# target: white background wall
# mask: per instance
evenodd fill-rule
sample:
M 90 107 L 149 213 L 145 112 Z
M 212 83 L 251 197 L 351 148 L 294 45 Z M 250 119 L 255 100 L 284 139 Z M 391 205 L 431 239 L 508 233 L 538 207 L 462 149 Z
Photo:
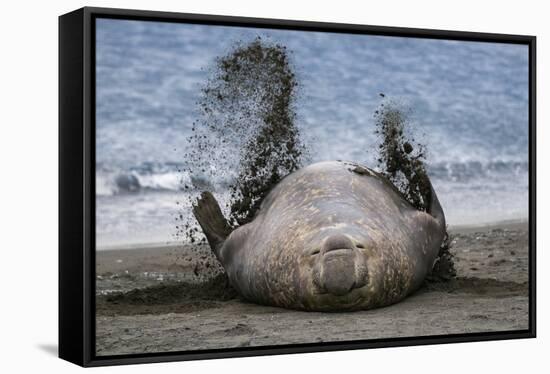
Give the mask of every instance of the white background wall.
M 549 129 L 545 125 L 549 119 L 549 93 L 547 68 L 550 64 L 550 36 L 545 1 L 481 1 L 477 0 L 445 1 L 402 0 L 309 2 L 294 0 L 263 1 L 229 0 L 188 0 L 182 1 L 154 0 L 66 1 L 7 1 L 2 4 L 0 42 L 0 90 L 2 97 L 0 108 L 0 278 L 0 371 L 5 373 L 34 371 L 62 373 L 76 371 L 77 367 L 56 358 L 57 342 L 57 35 L 57 16 L 85 5 L 170 11 L 320 21 L 534 35 L 538 36 L 538 233 L 538 339 L 530 340 L 474 343 L 251 358 L 104 368 L 93 370 L 97 372 L 143 373 L 153 370 L 160 373 L 177 372 L 194 373 L 234 372 L 249 373 L 314 372 L 318 373 L 373 372 L 429 373 L 434 371 L 448 373 L 492 372 L 515 373 L 548 365 L 547 355 L 550 351 L 548 290 L 550 278 L 545 268 L 550 265 L 546 252 L 549 240 L 547 233 L 549 219 L 544 210 L 550 209 L 549 197 L 545 196 L 550 190 L 548 168 L 544 166 L 550 159 Z

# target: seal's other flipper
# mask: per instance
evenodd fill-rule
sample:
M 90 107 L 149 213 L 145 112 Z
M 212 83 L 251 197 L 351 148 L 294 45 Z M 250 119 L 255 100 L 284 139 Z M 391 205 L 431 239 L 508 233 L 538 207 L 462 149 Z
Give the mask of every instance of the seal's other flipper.
M 429 178 L 426 174 L 425 179 L 425 184 L 429 187 L 427 195 L 425 199 L 430 202 L 427 208 L 427 211 L 431 216 L 435 218 L 442 227 L 446 227 L 446 222 L 444 213 L 440 203 Z
M 229 224 L 223 214 L 218 203 L 212 193 L 205 190 L 195 204 L 193 204 L 193 213 L 204 233 L 212 250 L 219 260 L 219 251 L 224 241 L 228 237 L 232 230 Z

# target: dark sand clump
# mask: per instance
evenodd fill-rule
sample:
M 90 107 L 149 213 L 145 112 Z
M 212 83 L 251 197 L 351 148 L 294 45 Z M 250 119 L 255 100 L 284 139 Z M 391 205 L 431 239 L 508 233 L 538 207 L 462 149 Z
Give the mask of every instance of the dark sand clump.
M 265 196 L 282 178 L 301 167 L 306 148 L 300 138 L 300 132 L 295 123 L 294 103 L 298 85 L 290 60 L 290 52 L 283 45 L 266 41 L 259 37 L 248 43 L 237 43 L 228 54 L 217 58 L 209 79 L 201 90 L 201 95 L 197 104 L 199 119 L 193 124 L 191 136 L 187 139 L 184 170 L 190 177 L 191 183 L 182 181 L 182 189 L 187 192 L 187 207 L 195 204 L 201 192 L 210 191 L 219 199 L 228 222 L 232 229 L 251 221 Z M 177 219 L 176 239 L 189 243 L 206 243 L 206 239 L 189 208 L 183 208 Z M 211 252 L 200 265 L 200 277 L 204 279 L 216 274 L 221 268 Z M 228 191 L 229 196 L 224 196 L 224 191 Z
M 215 308 L 220 302 L 229 300 L 237 297 L 237 293 L 230 285 L 224 273 L 201 283 L 181 282 L 165 282 L 155 285 L 136 289 L 126 292 L 118 292 L 106 295 L 99 295 L 96 299 L 96 313 L 104 315 L 116 315 L 121 313 L 135 315 L 141 314 L 178 313 L 193 311 L 209 308 Z
M 431 271 L 427 276 L 426 281 L 431 282 L 449 281 L 450 280 L 457 275 L 456 267 L 455 265 L 454 256 L 451 250 L 454 241 L 454 237 L 447 231 L 444 238 L 443 242 L 440 247 L 438 255 Z
M 192 186 L 184 185 L 184 189 L 196 188 L 200 192 L 208 189 L 211 193 L 216 187 L 213 181 L 226 178 L 231 195 L 225 206 L 230 224 L 235 227 L 250 222 L 266 194 L 285 176 L 301 167 L 306 148 L 300 138 L 300 132 L 295 123 L 296 116 L 294 106 L 298 84 L 290 62 L 290 52 L 283 45 L 266 41 L 258 37 L 248 44 L 237 43 L 227 55 L 217 58 L 211 75 L 202 90 L 198 106 L 200 119 L 192 125 L 193 134 L 189 137 L 185 159 L 188 164 L 186 170 L 197 183 Z M 186 238 L 195 239 L 199 233 L 193 227 L 194 223 L 184 227 Z M 197 196 L 191 196 L 193 203 Z
M 376 133 L 380 138 L 380 143 L 378 147 L 378 166 L 383 176 L 387 178 L 397 189 L 407 201 L 420 211 L 428 211 L 431 198 L 431 186 L 426 169 L 426 146 L 416 141 L 411 133 L 409 115 L 410 111 L 402 107 L 395 102 L 387 100 L 375 112 Z M 429 281 L 446 281 L 457 275 L 452 254 L 450 250 L 452 245 L 452 237 L 447 233 L 433 268 L 428 278 Z M 384 94 L 379 94 L 384 98 Z
M 258 38 L 250 44 L 236 48 L 233 52 L 218 61 L 219 75 L 215 78 L 223 84 L 215 86 L 214 91 L 207 94 L 204 102 L 226 113 L 233 109 L 232 104 L 235 100 L 244 101 L 246 107 L 244 113 L 254 112 L 253 116 L 258 119 L 254 134 L 245 142 L 241 151 L 238 176 L 235 182 L 231 184 L 230 222 L 236 225 L 242 225 L 251 221 L 267 193 L 285 176 L 301 167 L 304 146 L 300 140 L 300 134 L 295 122 L 296 115 L 293 108 L 296 93 L 297 82 L 289 61 L 288 53 L 285 46 L 267 43 Z M 250 124 L 244 120 L 233 125 L 238 132 L 250 131 Z M 248 127 L 243 130 L 238 127 Z
M 410 133 L 408 115 L 408 111 L 392 101 L 385 101 L 375 113 L 376 134 L 380 136 L 380 142 L 378 152 L 378 166 L 385 177 L 394 184 L 404 197 L 416 208 L 422 211 L 427 211 L 430 201 L 430 187 L 425 167 L 426 155 L 425 146 L 416 141 Z

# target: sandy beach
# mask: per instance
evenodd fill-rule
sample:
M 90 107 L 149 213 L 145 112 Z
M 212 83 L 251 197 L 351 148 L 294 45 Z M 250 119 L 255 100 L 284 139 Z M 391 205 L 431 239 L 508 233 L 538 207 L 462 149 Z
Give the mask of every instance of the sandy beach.
M 227 285 L 223 277 L 215 277 L 221 270 L 211 256 L 207 247 L 181 245 L 102 250 L 97 252 L 96 307 L 96 349 L 98 355 L 110 355 L 304 343 L 481 332 L 519 330 L 528 329 L 528 226 L 526 222 L 507 222 L 492 225 L 472 227 L 456 227 L 449 229 L 454 239 L 452 250 L 457 268 L 457 278 L 447 283 L 427 283 L 418 291 L 400 303 L 380 309 L 348 313 L 319 313 L 295 311 L 256 305 L 242 300 Z

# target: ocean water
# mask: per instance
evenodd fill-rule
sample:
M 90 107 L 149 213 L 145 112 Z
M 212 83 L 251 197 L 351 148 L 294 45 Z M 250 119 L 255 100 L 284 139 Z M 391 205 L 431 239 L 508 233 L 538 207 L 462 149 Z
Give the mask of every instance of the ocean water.
M 310 32 L 98 19 L 96 30 L 96 224 L 97 245 L 101 248 L 113 246 L 176 240 L 176 216 L 189 212 L 181 182 L 189 179 L 178 171 L 182 167 L 192 123 L 198 118 L 196 103 L 216 57 L 228 53 L 234 43 L 252 41 L 256 36 L 288 46 L 300 86 L 296 104 L 297 120 L 310 150 L 310 162 L 339 159 L 359 161 L 373 168 L 376 143 L 373 114 L 381 102 L 380 92 L 412 110 L 410 121 L 413 134 L 428 148 L 428 170 L 450 225 L 479 224 L 512 219 L 527 219 L 528 212 L 528 46 L 492 43 L 452 41 Z M 228 181 L 210 181 L 218 187 Z

